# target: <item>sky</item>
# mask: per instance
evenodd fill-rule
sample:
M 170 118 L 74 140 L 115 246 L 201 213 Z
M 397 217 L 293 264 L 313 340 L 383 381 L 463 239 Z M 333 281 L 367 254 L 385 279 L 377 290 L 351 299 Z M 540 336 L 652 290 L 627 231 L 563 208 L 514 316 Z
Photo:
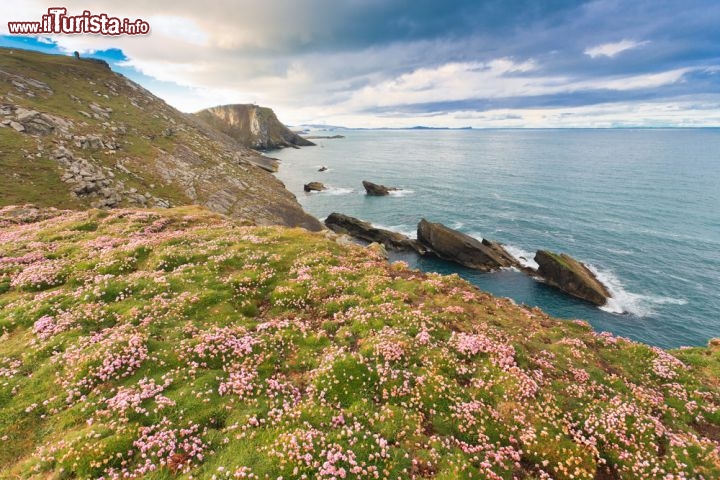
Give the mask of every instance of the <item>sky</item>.
M 219 104 L 254 103 L 273 108 L 283 122 L 291 125 L 320 124 L 370 128 L 415 126 L 492 128 L 617 127 L 720 127 L 720 0 L 606 0 L 584 1 L 556 0 L 204 0 L 123 0 L 64 0 L 70 15 L 86 11 L 148 21 L 152 31 L 145 36 L 55 35 L 47 37 L 9 36 L 7 21 L 38 20 L 54 3 L 26 0 L 0 4 L 0 45 L 66 54 L 76 52 L 109 60 L 113 69 L 134 80 L 182 111 L 191 112 Z

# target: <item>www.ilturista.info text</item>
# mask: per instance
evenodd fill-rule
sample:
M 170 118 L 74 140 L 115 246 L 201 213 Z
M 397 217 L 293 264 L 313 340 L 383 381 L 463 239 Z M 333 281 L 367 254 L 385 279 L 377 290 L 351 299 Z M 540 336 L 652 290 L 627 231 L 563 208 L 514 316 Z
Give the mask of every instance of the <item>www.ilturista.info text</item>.
M 8 22 L 8 29 L 11 34 L 88 34 L 111 35 L 144 35 L 150 33 L 150 25 L 141 19 L 131 20 L 127 18 L 122 19 L 104 14 L 93 14 L 86 9 L 82 15 L 72 16 L 67 16 L 67 9 L 63 7 L 48 8 L 47 14 L 43 15 L 41 21 L 20 21 Z

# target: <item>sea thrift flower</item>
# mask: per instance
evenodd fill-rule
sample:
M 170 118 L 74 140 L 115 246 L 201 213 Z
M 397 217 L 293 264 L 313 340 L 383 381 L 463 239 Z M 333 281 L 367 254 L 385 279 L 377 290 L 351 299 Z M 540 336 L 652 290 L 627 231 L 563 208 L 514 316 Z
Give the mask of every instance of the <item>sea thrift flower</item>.
M 687 368 L 684 363 L 679 360 L 675 357 L 663 350 L 658 348 L 653 348 L 653 350 L 657 355 L 652 364 L 652 370 L 654 374 L 661 378 L 668 380 L 676 378 L 678 374 L 676 370 L 683 370 Z
M 65 265 L 60 261 L 37 262 L 29 265 L 14 277 L 11 284 L 14 287 L 32 290 L 39 290 L 56 286 L 64 283 L 64 277 L 61 272 Z
M 157 402 L 158 410 L 175 404 L 175 402 L 160 394 L 169 384 L 169 381 L 162 385 L 157 385 L 153 379 L 142 378 L 138 383 L 136 387 L 122 387 L 118 390 L 117 394 L 106 401 L 108 412 L 114 412 L 123 415 L 129 411 L 132 411 L 139 414 L 144 414 L 148 413 L 147 409 L 141 406 L 144 401 L 148 399 L 153 399 Z
M 33 332 L 42 340 L 47 339 L 72 327 L 75 322 L 70 313 L 66 312 L 56 317 L 58 318 L 49 315 L 45 315 L 39 318 L 33 325 Z
M 185 428 L 171 428 L 168 420 L 164 418 L 159 424 L 140 428 L 139 437 L 133 442 L 133 446 L 138 449 L 144 461 L 130 476 L 134 477 L 143 476 L 162 467 L 166 467 L 174 472 L 188 473 L 193 465 L 202 461 L 207 447 L 198 433 L 200 429 L 199 425 L 191 424 Z

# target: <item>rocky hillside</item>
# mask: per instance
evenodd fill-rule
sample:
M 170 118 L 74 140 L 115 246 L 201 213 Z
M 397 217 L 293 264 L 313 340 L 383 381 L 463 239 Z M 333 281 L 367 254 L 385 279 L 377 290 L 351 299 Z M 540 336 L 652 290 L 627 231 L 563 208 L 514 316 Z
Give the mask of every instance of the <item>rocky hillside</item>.
M 131 209 L 76 211 L 7 207 L 0 213 L 0 478 L 14 478 L 382 479 L 720 479 L 720 343 L 668 352 L 591 329 L 584 321 L 558 321 L 545 314 L 481 292 L 456 276 L 427 275 L 386 261 L 381 248 L 340 245 L 334 234 L 275 227 L 251 227 L 196 207 L 148 210 Z
M 242 144 L 254 149 L 265 150 L 301 146 L 311 146 L 315 144 L 299 136 L 291 131 L 279 121 L 272 109 L 251 104 L 238 104 L 221 106 L 205 109 L 195 114 L 214 128 L 228 135 Z
M 201 204 L 215 211 L 257 224 L 277 224 L 320 229 L 322 225 L 303 211 L 292 194 L 266 170 L 273 168 L 272 161 L 201 122 L 196 117 L 179 112 L 131 81 L 107 68 L 103 63 L 19 50 L 0 49 L 0 205 L 30 202 L 43 206 L 84 207 L 152 206 L 161 207 L 189 204 Z

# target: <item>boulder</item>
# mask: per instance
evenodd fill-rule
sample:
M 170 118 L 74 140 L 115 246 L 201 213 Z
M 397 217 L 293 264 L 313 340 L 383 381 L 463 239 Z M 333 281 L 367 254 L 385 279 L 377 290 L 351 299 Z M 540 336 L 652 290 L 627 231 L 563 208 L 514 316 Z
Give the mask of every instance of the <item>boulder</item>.
M 279 160 L 274 158 L 263 155 L 257 155 L 246 159 L 246 161 L 266 171 L 273 173 L 279 171 Z
M 368 222 L 363 221 L 356 218 L 338 213 L 331 213 L 325 221 L 325 225 L 336 233 L 349 235 L 367 242 L 375 242 L 381 244 L 390 250 L 399 251 L 413 251 L 419 254 L 424 255 L 428 253 L 427 249 L 417 241 L 410 238 L 400 233 L 374 227 Z
M 522 269 L 517 260 L 504 249 L 501 244 L 484 239 L 480 241 L 461 232 L 449 228 L 439 223 L 433 223 L 423 219 L 418 223 L 417 236 L 418 241 L 428 247 L 439 257 L 467 267 L 483 271 L 490 271 L 505 267 L 514 267 Z
M 389 187 L 383 185 L 377 184 L 364 180 L 363 179 L 362 184 L 366 191 L 367 195 L 376 196 L 384 196 L 389 195 L 390 191 L 395 191 L 399 189 L 395 188 Z
M 611 295 L 607 289 L 584 264 L 565 254 L 559 254 L 544 250 L 538 250 L 534 258 L 539 267 L 537 273 L 549 284 L 571 295 L 599 306 L 604 305 Z
M 323 183 L 319 182 L 311 182 L 304 185 L 304 190 L 305 192 L 318 191 L 322 191 L 326 189 L 325 185 Z

